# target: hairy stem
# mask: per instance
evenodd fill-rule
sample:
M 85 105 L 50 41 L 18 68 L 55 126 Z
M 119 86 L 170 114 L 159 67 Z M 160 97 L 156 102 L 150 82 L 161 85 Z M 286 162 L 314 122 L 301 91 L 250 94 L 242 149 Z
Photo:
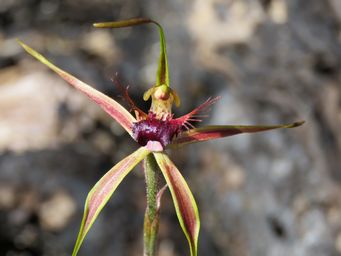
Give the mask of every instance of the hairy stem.
M 144 167 L 146 183 L 147 201 L 147 205 L 145 213 L 144 222 L 144 256 L 156 256 L 156 240 L 158 231 L 159 223 L 159 213 L 157 204 L 158 182 L 157 175 L 158 167 L 154 157 L 151 153 L 145 158 L 144 163 Z

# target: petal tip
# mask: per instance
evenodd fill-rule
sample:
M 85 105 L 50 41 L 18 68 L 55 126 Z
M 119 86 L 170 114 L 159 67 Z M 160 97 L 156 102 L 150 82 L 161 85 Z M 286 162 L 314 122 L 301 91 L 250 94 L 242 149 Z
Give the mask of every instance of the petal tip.
M 287 128 L 293 128 L 298 127 L 304 124 L 305 122 L 306 121 L 303 120 L 295 122 L 288 126 L 290 127 Z
M 27 51 L 28 46 L 24 43 L 23 44 L 23 40 L 22 42 L 19 38 L 17 38 L 15 39 L 17 43 Z

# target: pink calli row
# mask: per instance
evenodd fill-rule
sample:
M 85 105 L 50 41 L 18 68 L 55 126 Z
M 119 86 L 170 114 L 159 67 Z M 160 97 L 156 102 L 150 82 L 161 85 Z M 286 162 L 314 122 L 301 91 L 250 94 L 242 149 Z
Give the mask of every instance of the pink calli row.
M 118 122 L 141 147 L 118 163 L 103 176 L 90 191 L 86 200 L 84 214 L 79 233 L 72 256 L 77 255 L 83 241 L 98 215 L 123 179 L 136 165 L 152 153 L 155 160 L 165 179 L 173 200 L 180 225 L 188 241 L 191 256 L 196 256 L 200 223 L 198 209 L 194 198 L 184 178 L 174 164 L 163 151 L 167 148 L 171 148 L 187 144 L 230 136 L 242 133 L 252 133 L 281 128 L 292 128 L 302 125 L 303 121 L 290 124 L 280 125 L 245 126 L 208 126 L 196 129 L 191 123 L 201 121 L 202 114 L 220 98 L 209 99 L 189 114 L 174 119 L 171 110 L 172 102 L 180 104 L 180 101 L 174 90 L 169 88 L 169 82 L 167 61 L 165 49 L 165 43 L 162 29 L 160 25 L 149 19 L 134 19 L 116 23 L 116 27 L 121 27 L 153 22 L 158 25 L 160 29 L 161 47 L 159 67 L 156 85 L 146 92 L 144 99 L 152 98 L 152 106 L 149 113 L 144 113 L 133 104 L 129 97 L 128 102 L 134 105 L 133 110 L 135 111 L 136 118 L 117 102 L 104 94 L 57 67 L 40 54 L 19 40 L 18 43 L 30 54 L 51 69 L 72 86 L 86 95 Z M 115 22 L 108 24 L 99 22 L 96 27 L 115 27 Z M 161 196 L 158 196 L 158 204 Z

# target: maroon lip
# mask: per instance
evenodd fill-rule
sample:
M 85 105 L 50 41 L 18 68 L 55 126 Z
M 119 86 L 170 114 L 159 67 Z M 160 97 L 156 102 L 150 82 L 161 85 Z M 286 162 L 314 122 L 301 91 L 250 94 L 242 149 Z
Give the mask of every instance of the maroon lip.
M 149 114 L 146 120 L 142 120 L 134 123 L 132 129 L 133 137 L 141 146 L 145 146 L 149 141 L 156 141 L 160 142 L 163 147 L 166 147 L 171 141 L 181 130 L 181 126 L 178 122 L 174 122 L 172 119 L 168 120 L 160 120 L 155 117 L 155 115 Z

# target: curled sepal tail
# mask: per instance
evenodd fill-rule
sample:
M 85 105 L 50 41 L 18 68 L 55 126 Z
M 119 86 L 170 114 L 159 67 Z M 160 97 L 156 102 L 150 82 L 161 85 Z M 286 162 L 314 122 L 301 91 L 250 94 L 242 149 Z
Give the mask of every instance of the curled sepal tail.
M 159 28 L 160 44 L 160 51 L 158 67 L 156 81 L 156 86 L 158 86 L 164 84 L 168 86 L 169 86 L 169 79 L 168 64 L 166 48 L 166 43 L 163 29 L 161 25 L 157 22 L 151 19 L 142 17 L 140 18 L 134 18 L 126 20 L 107 22 L 93 23 L 94 27 L 99 28 L 118 28 L 127 27 L 145 24 L 150 23 L 155 24 Z
M 122 160 L 106 173 L 95 185 L 91 190 L 88 195 L 85 204 L 84 213 L 78 236 L 73 252 L 72 256 L 76 256 L 85 237 L 88 232 L 96 219 L 98 215 L 105 205 L 118 186 L 127 174 L 141 161 L 151 152 L 143 146 L 127 157 Z
M 260 125 L 256 126 L 238 125 L 225 125 L 207 126 L 200 128 L 194 128 L 182 133 L 176 138 L 172 142 L 171 146 L 179 146 L 191 143 L 205 141 L 225 137 L 231 136 L 243 133 L 252 133 L 265 131 L 282 128 L 294 128 L 302 125 L 305 121 L 299 121 L 290 124 L 278 125 Z
M 158 164 L 164 176 L 171 193 L 172 197 L 174 203 L 177 216 L 181 227 L 188 241 L 190 248 L 191 256 L 197 256 L 197 250 L 198 238 L 200 226 L 200 220 L 197 205 L 193 196 L 185 180 L 179 171 L 173 163 L 166 154 L 162 153 L 153 153 Z
M 67 82 L 75 88 L 82 92 L 86 95 L 91 99 L 118 122 L 131 136 L 133 123 L 137 121 L 128 111 L 117 102 L 109 97 L 71 75 L 56 66 L 39 53 L 30 47 L 19 40 L 17 40 L 20 45 L 31 55 L 41 62 L 47 66 L 56 73 Z
M 150 111 L 157 115 L 160 119 L 166 116 L 171 116 L 171 109 L 173 101 L 177 107 L 180 105 L 180 99 L 176 92 L 170 88 L 168 61 L 166 47 L 166 43 L 164 31 L 161 25 L 157 22 L 151 19 L 147 18 L 132 18 L 132 19 L 117 21 L 109 22 L 93 23 L 94 27 L 99 28 L 118 28 L 134 26 L 151 23 L 156 25 L 159 30 L 160 46 L 160 50 L 157 73 L 156 76 L 156 82 L 153 87 L 146 91 L 143 98 L 146 102 L 150 98 L 152 98 L 152 105 Z

